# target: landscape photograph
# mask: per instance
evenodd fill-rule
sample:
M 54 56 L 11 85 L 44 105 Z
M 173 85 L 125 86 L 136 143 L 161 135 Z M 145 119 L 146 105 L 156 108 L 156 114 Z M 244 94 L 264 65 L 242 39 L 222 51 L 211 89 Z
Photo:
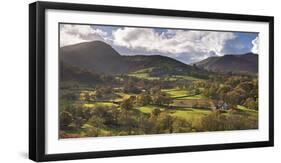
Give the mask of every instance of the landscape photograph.
M 190 29 L 181 29 L 157 27 L 140 27 L 111 25 L 81 24 L 59 23 L 59 91 L 59 129 L 58 133 L 60 139 L 73 138 L 121 136 L 210 132 L 244 130 L 258 130 L 258 109 L 258 65 L 259 45 L 259 32 L 225 31 Z

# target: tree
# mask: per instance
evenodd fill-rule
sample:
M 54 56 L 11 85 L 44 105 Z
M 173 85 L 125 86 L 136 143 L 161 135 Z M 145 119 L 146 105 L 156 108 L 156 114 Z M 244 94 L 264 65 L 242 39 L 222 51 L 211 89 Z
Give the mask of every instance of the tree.
M 133 102 L 132 98 L 128 98 L 130 99 L 124 99 L 121 104 L 120 106 L 122 110 L 122 112 L 124 112 L 124 119 L 122 121 L 124 125 L 129 131 L 128 131 L 130 135 L 131 131 L 132 119 L 133 118 L 128 116 L 128 115 L 131 109 L 132 111 L 133 107 Z M 123 117 L 123 116 L 121 117 L 122 119 Z
M 200 94 L 200 92 L 199 88 L 197 88 L 194 90 L 194 94 L 197 94 L 195 95 Z
M 132 81 L 134 80 L 130 78 L 126 84 L 125 82 L 124 88 L 124 92 L 129 93 L 136 93 L 136 94 L 141 92 L 141 90 L 136 86 L 135 81 Z
M 61 130 L 65 130 L 68 129 L 69 124 L 71 123 L 73 119 L 72 114 L 67 111 L 62 111 L 60 114 L 60 128 Z
M 92 96 L 90 92 L 86 92 L 85 91 L 84 96 L 85 101 L 90 102 L 92 100 Z
M 152 100 L 150 95 L 149 94 L 144 92 L 145 93 L 141 93 L 138 97 L 137 95 L 137 102 L 140 106 L 144 106 L 150 104 Z
M 164 105 L 169 106 L 171 104 L 172 100 L 167 94 L 163 92 L 159 92 L 158 94 L 154 95 L 153 100 L 155 104 L 160 106 Z
M 255 129 L 258 127 L 258 123 L 257 119 L 251 118 L 252 117 L 247 117 L 235 114 L 227 115 L 223 114 L 218 111 L 216 111 L 206 116 L 201 119 L 201 126 L 200 130 L 203 131 L 219 131 L 232 130 L 251 129 Z
M 201 122 L 201 126 L 202 125 L 200 130 L 205 131 L 217 131 L 224 130 L 223 125 L 223 120 L 225 119 L 223 115 L 220 115 L 220 113 L 216 111 L 217 112 L 214 112 L 202 118 Z
M 218 97 L 219 97 L 218 100 L 225 100 L 225 95 L 226 97 L 227 92 L 231 91 L 232 88 L 228 85 L 224 85 L 220 87 L 219 87 L 217 91 Z
M 244 104 L 247 108 L 257 110 L 258 109 L 258 105 L 257 101 L 256 101 L 252 98 L 247 98 L 245 102 L 244 103 Z
M 88 137 L 89 136 L 98 136 L 100 135 L 100 131 L 104 126 L 105 128 L 104 122 L 105 122 L 103 118 L 96 115 L 93 116 L 89 119 L 87 123 L 82 126 L 82 129 L 84 129 Z
M 94 95 L 95 99 L 98 99 L 103 97 L 103 93 L 101 89 L 98 89 L 96 90 Z
M 153 95 L 157 94 L 161 92 L 161 87 L 159 86 L 154 86 L 154 87 L 150 89 L 150 93 Z M 160 83 L 159 82 L 159 84 L 160 84 Z
M 133 107 L 133 102 L 131 98 L 127 98 L 129 99 L 124 99 L 121 103 L 120 105 L 121 109 L 126 110 L 124 111 L 128 111 L 132 109 Z
M 216 90 L 217 92 L 217 88 L 214 86 L 210 87 L 209 90 L 208 95 L 213 99 L 217 99 L 218 96 Z
M 160 109 L 157 108 L 153 109 L 153 110 L 151 114 L 153 117 L 158 117 L 160 115 L 161 111 Z
M 173 133 L 173 125 L 172 127 L 173 121 L 173 117 L 171 116 L 166 112 L 161 112 L 161 113 L 157 119 L 156 124 L 156 133 Z
M 177 133 L 190 132 L 192 131 L 192 124 L 184 119 L 182 118 L 174 118 L 172 126 L 173 130 L 173 132 Z
M 243 101 L 245 93 L 245 91 L 243 91 L 240 89 L 241 90 L 236 89 L 232 91 L 231 91 L 226 94 L 225 100 L 227 103 L 228 104 L 232 106 L 232 107 L 236 107 L 237 105 L 241 104 L 242 100 Z
M 254 86 L 250 81 L 246 81 L 241 83 L 236 87 L 239 87 L 248 92 L 252 90 Z
M 110 108 L 110 109 L 112 113 L 113 119 L 114 124 L 117 125 L 118 125 L 119 121 L 118 120 L 120 113 L 120 112 L 117 107 L 113 106 Z

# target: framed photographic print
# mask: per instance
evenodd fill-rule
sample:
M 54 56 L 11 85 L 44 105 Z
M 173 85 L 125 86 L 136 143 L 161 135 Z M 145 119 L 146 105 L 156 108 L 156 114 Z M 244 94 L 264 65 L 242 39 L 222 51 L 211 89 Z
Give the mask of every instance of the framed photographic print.
M 29 5 L 30 92 L 29 129 L 29 158 L 35 161 L 46 161 L 91 158 L 138 155 L 243 148 L 273 146 L 273 41 L 273 17 L 267 16 L 229 14 L 171 10 L 78 4 L 46 2 L 36 2 Z

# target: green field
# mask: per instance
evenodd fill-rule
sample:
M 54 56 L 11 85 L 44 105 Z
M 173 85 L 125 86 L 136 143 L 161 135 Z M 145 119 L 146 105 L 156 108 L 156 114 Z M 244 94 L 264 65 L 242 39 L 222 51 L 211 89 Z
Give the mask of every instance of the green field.
M 173 109 L 169 109 L 170 114 L 173 116 L 174 116 L 186 119 L 187 120 L 193 120 L 195 118 L 201 117 L 207 115 L 213 111 L 204 109 L 184 108 L 175 108 Z M 144 113 L 150 113 L 155 109 L 157 108 L 161 110 L 164 110 L 164 108 L 160 108 L 155 106 L 148 105 L 150 106 L 146 106 L 138 107 L 137 109 Z
M 165 109 L 160 107 L 149 105 L 147 106 L 143 106 L 135 108 L 137 109 L 144 113 L 152 113 L 153 110 L 157 108 L 163 111 Z
M 86 103 L 82 105 L 84 108 L 91 108 L 99 106 L 104 106 L 106 107 L 117 106 L 115 107 L 119 106 L 111 102 L 95 102 L 93 103 Z
M 237 104 L 237 108 L 243 111 L 247 114 L 253 117 L 257 118 L 258 116 L 258 111 L 256 110 L 249 109 L 244 106 L 238 105 Z
M 144 69 L 137 71 L 136 71 L 132 73 L 128 74 L 128 76 L 135 77 L 139 79 L 154 80 L 158 80 L 162 79 L 160 77 L 150 76 L 149 73 L 150 72 L 152 68 L 146 68 L 148 69 Z M 162 77 L 165 79 L 163 80 L 170 81 L 182 80 L 191 81 L 198 81 L 202 80 L 191 76 L 185 75 L 172 75 L 170 76 Z
M 164 92 L 170 95 L 171 98 L 178 99 L 202 99 L 205 97 L 201 94 L 197 94 L 195 95 L 190 93 L 186 90 L 178 89 L 179 88 L 176 88 L 172 89 L 162 89 L 162 92 Z
M 176 109 L 172 111 L 171 112 L 172 115 L 175 116 L 183 118 L 189 121 L 191 121 L 197 118 L 200 118 L 209 114 L 213 111 L 210 110 L 202 109 L 186 108 L 182 108 L 180 109 Z
M 131 73 L 133 74 L 129 74 L 128 76 L 135 77 L 140 79 L 153 80 L 158 80 L 161 78 L 157 77 L 150 77 L 149 74 L 145 73 Z

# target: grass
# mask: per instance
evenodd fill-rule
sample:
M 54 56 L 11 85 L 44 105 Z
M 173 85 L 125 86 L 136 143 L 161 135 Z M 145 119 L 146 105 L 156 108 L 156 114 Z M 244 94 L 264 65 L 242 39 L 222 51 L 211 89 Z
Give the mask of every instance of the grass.
M 148 73 L 153 69 L 151 68 L 146 68 L 148 69 L 144 69 L 136 71 L 132 73 L 128 74 L 128 76 L 135 77 L 140 79 L 153 80 L 158 80 L 161 78 L 157 77 L 153 77 L 149 76 L 149 75 Z
M 246 112 L 247 113 L 251 116 L 256 117 L 258 117 L 258 111 L 256 110 L 249 109 L 246 107 L 241 105 L 237 105 L 237 108 L 241 110 Z
M 168 94 L 168 96 L 169 94 L 171 98 L 184 100 L 185 99 L 201 99 L 205 98 L 204 96 L 200 94 L 194 95 L 188 94 L 190 93 L 186 90 L 175 88 L 171 89 L 162 89 L 162 92 L 164 92 Z
M 130 96 L 132 95 L 121 92 L 116 92 L 118 93 L 114 93 L 120 96 L 121 97 L 114 100 L 115 101 L 123 101 L 121 100 L 126 99 L 130 98 Z
M 193 121 L 196 118 L 200 118 L 209 114 L 213 111 L 205 109 L 184 108 L 182 108 L 178 109 L 176 108 L 172 110 L 169 110 L 171 116 L 183 118 L 189 121 Z M 165 108 L 160 108 L 155 106 L 149 105 L 145 106 L 139 107 L 137 109 L 144 113 L 151 113 L 154 109 L 158 108 L 163 111 L 164 109 Z
M 211 113 L 212 113 L 212 111 L 207 109 L 183 108 L 176 108 L 172 110 L 170 110 L 170 114 L 175 117 L 178 117 L 183 118 L 189 121 L 194 121 L 195 119 L 199 119 Z M 138 107 L 137 109 L 144 113 L 150 113 L 155 109 L 160 107 L 149 105 L 147 106 Z M 248 109 L 246 107 L 240 106 L 238 107 L 243 109 L 240 110 L 246 111 L 250 116 L 257 117 L 257 111 Z M 229 116 L 230 115 L 228 112 L 224 113 L 224 114 Z M 164 109 L 165 108 L 161 108 L 159 109 L 163 111 Z
M 140 79 L 153 80 L 158 80 L 161 78 L 157 77 L 152 77 L 148 75 L 150 74 L 146 73 L 132 73 L 127 76 L 135 77 Z
M 237 108 L 241 110 L 250 112 L 257 113 L 257 111 L 255 110 L 249 109 L 246 107 L 241 105 L 237 105 Z
M 128 74 L 128 76 L 135 77 L 140 79 L 153 80 L 160 80 L 160 77 L 150 76 L 148 73 L 144 72 L 133 72 L 135 73 Z M 175 76 L 167 77 L 163 77 L 165 78 L 164 80 L 172 81 L 181 80 L 179 79 L 193 81 L 198 80 L 202 80 L 194 77 L 188 76 L 183 76 L 177 75 Z
M 144 106 L 137 108 L 137 109 L 144 113 L 151 113 L 152 112 L 154 108 L 149 106 Z
M 185 108 L 183 109 L 171 111 L 171 115 L 177 117 L 183 118 L 189 121 L 194 121 L 192 120 L 197 119 L 205 116 L 211 113 L 212 112 L 211 110 L 201 109 L 187 108 Z
M 171 98 L 178 98 L 190 95 L 188 93 L 188 91 L 175 88 L 173 89 L 163 89 L 162 92 L 164 92 L 168 94 L 168 96 L 169 94 Z
M 187 80 L 194 81 L 197 80 L 195 81 L 201 80 L 203 79 L 196 78 L 191 76 L 183 75 L 174 75 L 176 76 L 172 76 L 177 79 L 182 79 Z
M 201 99 L 205 98 L 203 95 L 199 94 L 197 95 L 185 96 L 177 98 L 178 99 L 182 100 L 187 99 L 191 100 L 189 99 L 195 99 L 193 100 L 197 99 Z
M 137 107 L 137 109 L 144 113 L 150 113 L 155 109 L 157 108 L 163 111 L 165 109 L 163 108 L 150 105 L 148 105 L 146 106 Z
M 146 68 L 148 69 L 144 69 L 137 71 L 136 71 L 132 73 L 128 74 L 128 76 L 135 77 L 140 79 L 153 80 L 160 80 L 160 77 L 150 76 L 149 73 L 153 68 Z M 164 80 L 172 81 L 179 80 L 190 80 L 188 81 L 202 80 L 191 76 L 185 75 L 174 75 L 169 77 L 163 77 L 165 78 Z
M 89 103 L 83 104 L 83 107 L 86 108 L 92 108 L 98 106 L 107 106 L 105 107 L 117 106 L 117 105 L 111 102 L 97 102 L 93 103 Z

